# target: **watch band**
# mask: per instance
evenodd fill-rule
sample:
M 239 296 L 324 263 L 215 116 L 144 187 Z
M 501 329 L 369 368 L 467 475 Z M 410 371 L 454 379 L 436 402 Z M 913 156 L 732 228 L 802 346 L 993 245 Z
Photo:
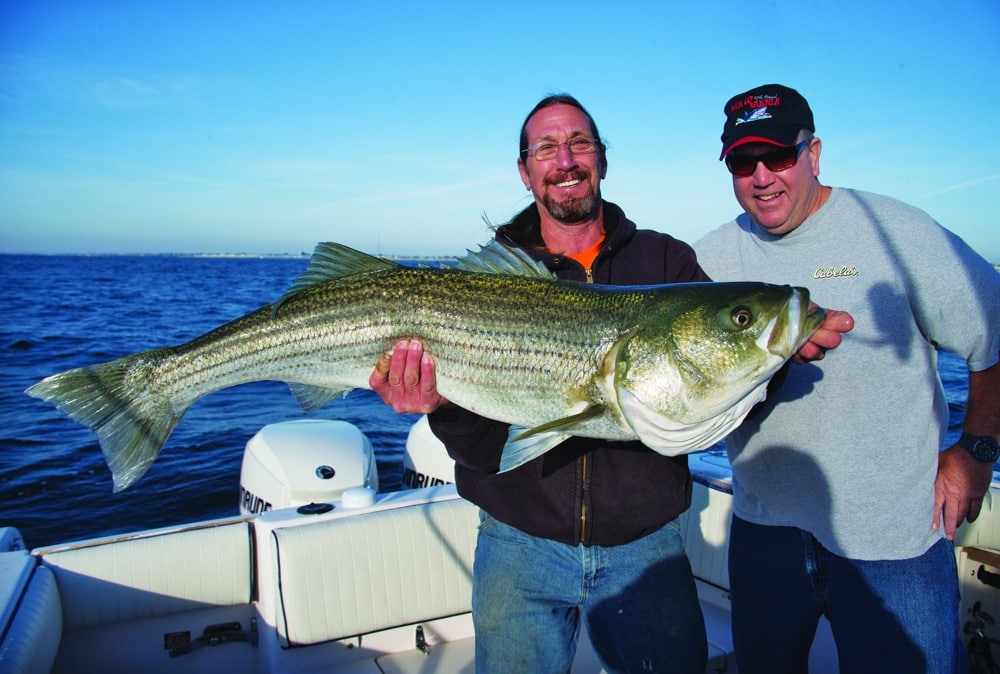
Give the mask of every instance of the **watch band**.
M 1000 456 L 1000 446 L 994 438 L 989 436 L 978 436 L 962 432 L 957 444 L 969 452 L 977 461 L 992 463 L 996 462 Z
M 958 445 L 968 450 L 972 450 L 979 439 L 985 439 L 993 440 L 987 436 L 981 436 L 963 432 L 957 442 Z

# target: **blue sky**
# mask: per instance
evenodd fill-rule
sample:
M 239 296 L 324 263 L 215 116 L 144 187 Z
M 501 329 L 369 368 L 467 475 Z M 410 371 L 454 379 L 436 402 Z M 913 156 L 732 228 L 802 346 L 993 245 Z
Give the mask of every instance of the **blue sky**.
M 603 193 L 639 224 L 691 242 L 738 213 L 728 174 L 718 159 L 723 104 L 730 95 L 762 83 L 779 82 L 796 88 L 810 100 L 823 146 L 821 181 L 888 194 L 924 209 L 993 262 L 1000 262 L 996 196 L 1000 190 L 1000 152 L 995 138 L 1000 109 L 1000 4 L 994 0 L 939 2 L 627 2 L 608 3 L 480 2 L 86 2 L 0 0 L 0 252 L 219 252 L 275 253 L 310 251 L 319 240 L 334 240 L 382 254 L 455 254 L 490 238 L 483 218 L 502 223 L 529 202 L 515 168 L 518 128 L 532 106 L 548 93 L 568 91 L 589 107 L 611 149 Z

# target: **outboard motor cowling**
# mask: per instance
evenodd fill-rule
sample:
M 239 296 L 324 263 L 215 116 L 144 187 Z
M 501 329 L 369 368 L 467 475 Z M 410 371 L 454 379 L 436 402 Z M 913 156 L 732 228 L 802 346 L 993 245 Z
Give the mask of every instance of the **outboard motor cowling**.
M 432 432 L 426 414 L 410 427 L 403 460 L 403 490 L 454 483 L 454 461 L 448 454 L 443 444 Z
M 273 509 L 340 500 L 344 491 L 358 486 L 378 490 L 378 474 L 373 448 L 367 436 L 354 425 L 343 421 L 307 419 L 271 424 L 263 427 L 248 441 L 244 452 L 240 480 L 239 507 L 241 514 L 258 513 Z

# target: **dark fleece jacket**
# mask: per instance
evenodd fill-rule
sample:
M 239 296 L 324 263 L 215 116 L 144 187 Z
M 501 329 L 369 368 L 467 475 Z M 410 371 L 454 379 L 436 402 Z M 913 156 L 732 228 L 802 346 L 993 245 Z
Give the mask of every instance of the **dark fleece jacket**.
M 497 519 L 532 535 L 566 543 L 608 546 L 628 543 L 660 528 L 690 507 L 691 481 L 686 456 L 664 457 L 636 441 L 616 442 L 574 436 L 541 456 L 503 475 L 497 472 L 509 425 L 484 418 L 461 408 L 442 408 L 429 416 L 430 426 L 456 463 L 455 474 L 458 492 Z M 592 282 L 616 285 L 641 285 L 711 280 L 698 265 L 692 247 L 665 234 L 637 228 L 616 204 L 604 202 L 605 242 L 592 267 Z M 497 231 L 495 239 L 510 246 L 522 248 L 565 280 L 587 281 L 586 271 L 575 260 L 546 252 L 541 239 L 537 207 L 532 205 Z

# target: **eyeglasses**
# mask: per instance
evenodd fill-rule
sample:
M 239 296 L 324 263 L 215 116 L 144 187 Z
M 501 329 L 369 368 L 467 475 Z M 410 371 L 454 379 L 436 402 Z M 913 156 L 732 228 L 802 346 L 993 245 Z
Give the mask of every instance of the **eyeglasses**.
M 725 158 L 725 162 L 732 175 L 744 177 L 752 175 L 756 169 L 758 162 L 762 162 L 769 171 L 780 172 L 788 169 L 795 165 L 803 149 L 808 146 L 809 141 L 803 141 L 793 146 L 785 147 L 780 147 L 758 155 L 748 154 L 728 154 Z
M 559 146 L 566 145 L 570 152 L 575 155 L 595 153 L 599 144 L 595 139 L 588 137 L 581 136 L 574 137 L 562 142 L 543 142 L 522 151 L 522 154 L 533 157 L 538 161 L 542 161 L 552 159 L 558 154 Z

